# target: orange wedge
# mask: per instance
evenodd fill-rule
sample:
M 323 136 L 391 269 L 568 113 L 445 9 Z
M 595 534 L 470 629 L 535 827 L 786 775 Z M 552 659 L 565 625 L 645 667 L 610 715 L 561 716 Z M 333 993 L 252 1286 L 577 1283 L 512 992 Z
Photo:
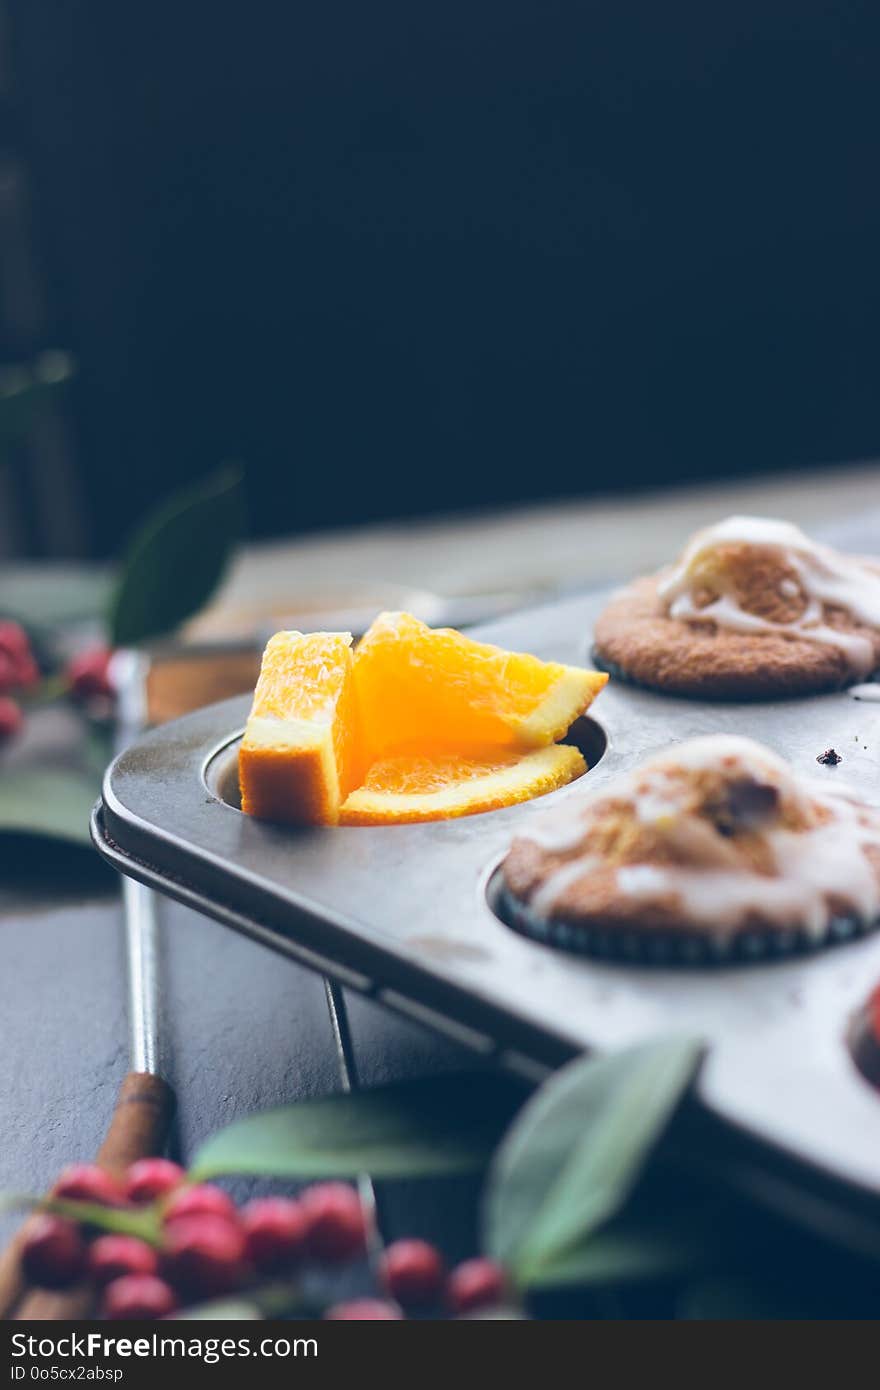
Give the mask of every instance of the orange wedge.
M 407 613 L 383 613 L 376 619 L 358 647 L 355 660 L 355 683 L 370 763 L 399 749 L 452 750 L 464 754 L 495 748 L 527 750 L 548 746 L 560 739 L 608 681 L 607 674 L 554 663 L 480 643 L 450 629 L 433 630 Z
M 457 817 L 510 805 L 555 790 L 587 770 L 579 750 L 556 743 L 607 682 L 606 674 L 550 663 L 477 642 L 449 629 L 432 630 L 407 613 L 386 613 L 377 618 L 352 656 L 350 634 L 280 632 L 267 645 L 238 761 L 243 810 L 255 816 L 300 825 L 380 825 Z
M 340 805 L 358 780 L 358 728 L 353 681 L 351 634 L 280 632 L 271 637 L 263 656 L 261 670 L 239 755 L 239 774 L 243 811 L 262 818 L 301 825 L 338 823 Z
M 575 747 L 552 745 L 526 753 L 490 751 L 472 759 L 458 754 L 397 754 L 380 759 L 371 766 L 362 784 L 347 797 L 340 810 L 340 824 L 350 826 L 377 826 L 454 818 L 496 809 L 537 797 L 563 786 L 586 771 L 584 759 Z

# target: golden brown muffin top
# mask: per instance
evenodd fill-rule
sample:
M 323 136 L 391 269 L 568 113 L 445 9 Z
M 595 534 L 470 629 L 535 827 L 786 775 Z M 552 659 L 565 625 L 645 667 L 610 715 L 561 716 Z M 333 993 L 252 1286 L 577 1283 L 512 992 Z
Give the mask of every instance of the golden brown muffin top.
M 868 922 L 880 914 L 880 814 L 850 797 L 799 777 L 771 751 L 744 737 L 712 736 L 683 743 L 656 757 L 575 807 L 569 805 L 539 817 L 513 842 L 503 869 L 509 889 L 543 916 L 729 931 L 757 925 L 797 927 L 821 936 L 833 915 L 851 915 Z
M 875 665 L 875 647 L 869 638 L 856 631 L 862 626 L 880 631 L 880 571 L 866 559 L 844 555 L 810 540 L 796 527 L 783 521 L 735 515 L 694 535 L 672 569 L 661 576 L 658 586 L 659 611 L 672 619 L 715 623 L 719 627 L 747 633 L 775 633 L 782 632 L 841 647 L 854 674 L 866 676 Z

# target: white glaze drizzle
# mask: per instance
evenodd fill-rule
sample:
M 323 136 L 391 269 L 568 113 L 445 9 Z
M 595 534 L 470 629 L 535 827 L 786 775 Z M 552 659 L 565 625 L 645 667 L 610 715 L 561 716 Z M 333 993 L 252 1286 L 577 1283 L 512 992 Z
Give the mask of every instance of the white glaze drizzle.
M 853 698 L 860 701 L 869 702 L 880 702 L 880 684 L 876 683 L 863 683 L 852 686 L 848 690 L 848 694 Z
M 546 915 L 571 884 L 598 868 L 600 861 L 592 856 L 579 856 L 565 862 L 555 870 L 531 896 L 530 906 L 538 915 Z
M 788 634 L 835 646 L 844 652 L 852 673 L 864 677 L 876 667 L 873 642 L 863 634 L 841 632 L 824 621 L 823 604 L 845 609 L 857 621 L 880 630 L 880 571 L 875 571 L 858 558 L 847 556 L 810 540 L 798 528 L 786 522 L 747 516 L 734 516 L 695 534 L 669 575 L 660 583 L 658 592 L 670 617 L 686 621 L 712 621 L 733 631 Z M 743 609 L 734 596 L 725 592 L 705 607 L 697 607 L 691 586 L 698 563 L 717 546 L 732 543 L 758 546 L 778 551 L 788 567 L 794 570 L 807 601 L 804 612 L 792 623 L 777 623 Z M 798 590 L 793 580 L 782 580 L 781 591 L 789 597 Z
M 784 761 L 754 741 L 736 736 L 709 736 L 681 744 L 588 798 L 564 840 L 556 835 L 557 812 L 550 829 L 539 824 L 522 834 L 548 850 L 562 852 L 581 843 L 588 847 L 591 809 L 611 800 L 625 802 L 644 821 L 644 805 L 653 795 L 663 816 L 672 815 L 689 794 L 687 781 L 678 781 L 676 798 L 668 777 L 672 770 L 718 769 L 735 780 L 746 776 L 777 787 L 782 797 L 819 802 L 830 818 L 814 828 L 796 832 L 772 825 L 762 832 L 775 866 L 774 875 L 722 867 L 637 863 L 617 868 L 617 888 L 622 895 L 647 906 L 672 897 L 687 920 L 721 936 L 741 927 L 751 912 L 784 927 L 799 927 L 817 938 L 826 931 L 833 912 L 828 899 L 847 904 L 852 914 L 867 924 L 880 914 L 880 881 L 863 850 L 869 845 L 880 848 L 880 812 L 864 805 L 844 786 L 831 792 L 817 778 L 797 779 Z M 531 906 L 540 915 L 550 915 L 567 888 L 602 865 L 600 857 L 584 851 L 556 867 L 532 895 Z
M 836 813 L 828 823 L 809 831 L 793 832 L 778 830 L 767 835 L 775 862 L 776 875 L 657 866 L 635 866 L 618 870 L 617 885 L 625 895 L 649 904 L 673 895 L 690 921 L 721 935 L 738 928 L 751 913 L 787 926 L 802 928 L 814 938 L 826 932 L 832 914 L 828 901 L 829 896 L 847 904 L 854 916 L 867 925 L 880 914 L 880 885 L 862 849 L 866 842 L 880 847 L 880 821 L 870 833 L 856 824 L 853 816 Z M 837 799 L 825 798 L 826 806 Z
M 641 767 L 618 777 L 611 787 L 589 790 L 576 806 L 537 813 L 518 835 L 551 853 L 565 853 L 581 844 L 588 833 L 587 814 L 594 802 L 612 799 L 631 802 L 637 816 L 643 823 L 650 824 L 677 814 L 683 803 L 685 788 L 669 776 L 682 767 L 697 770 L 725 757 L 760 759 L 761 775 L 772 779 L 782 789 L 785 780 L 793 786 L 788 765 L 770 750 L 752 740 L 736 735 L 710 735 L 677 745 L 674 750 L 657 756 Z

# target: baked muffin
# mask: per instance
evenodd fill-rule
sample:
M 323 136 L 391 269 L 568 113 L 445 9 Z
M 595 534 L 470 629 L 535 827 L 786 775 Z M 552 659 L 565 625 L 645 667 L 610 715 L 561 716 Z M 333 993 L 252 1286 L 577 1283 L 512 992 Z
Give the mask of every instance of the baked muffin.
M 514 840 L 502 865 L 501 914 L 521 931 L 569 948 L 636 959 L 697 960 L 763 956 L 848 937 L 871 928 L 880 914 L 880 812 L 819 781 L 800 777 L 772 751 L 747 738 L 717 735 L 680 743 L 586 798 L 536 818 Z
M 613 673 L 672 694 L 706 698 L 748 699 L 794 696 L 837 689 L 866 678 L 880 666 L 880 564 L 864 558 L 848 556 L 811 541 L 796 527 L 785 522 L 751 517 L 732 517 L 695 535 L 674 566 L 630 585 L 613 598 L 596 623 L 594 638 L 596 659 Z

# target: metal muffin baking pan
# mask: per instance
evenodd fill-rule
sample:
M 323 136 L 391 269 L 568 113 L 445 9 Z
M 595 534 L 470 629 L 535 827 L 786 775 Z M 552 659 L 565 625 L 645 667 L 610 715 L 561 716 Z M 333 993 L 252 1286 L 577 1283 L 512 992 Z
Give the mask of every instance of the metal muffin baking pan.
M 880 932 L 804 954 L 746 964 L 669 966 L 593 959 L 538 942 L 504 924 L 493 908 L 493 874 L 513 834 L 551 805 L 577 799 L 675 741 L 711 733 L 746 733 L 768 744 L 804 773 L 854 787 L 869 802 L 880 803 L 880 708 L 840 693 L 787 701 L 740 704 L 682 700 L 612 681 L 581 723 L 577 737 L 592 767 L 585 778 L 538 801 L 458 820 L 397 827 L 294 830 L 255 821 L 236 808 L 235 754 L 250 701 L 240 698 L 204 709 L 145 735 L 110 766 L 93 826 L 97 847 L 116 868 L 456 1039 L 478 1054 L 534 1075 L 581 1050 L 612 1049 L 670 1030 L 701 1035 L 709 1048 L 697 1085 L 701 1111 L 724 1137 L 710 1161 L 738 1167 L 757 1191 L 839 1227 L 847 1222 L 858 1243 L 880 1255 L 880 1096 L 854 1067 L 846 1041 L 848 1023 L 880 975 Z M 563 600 L 473 631 L 479 638 L 569 663 L 588 662 L 593 622 L 607 594 Z M 818 766 L 816 757 L 831 744 L 843 755 L 839 767 Z

